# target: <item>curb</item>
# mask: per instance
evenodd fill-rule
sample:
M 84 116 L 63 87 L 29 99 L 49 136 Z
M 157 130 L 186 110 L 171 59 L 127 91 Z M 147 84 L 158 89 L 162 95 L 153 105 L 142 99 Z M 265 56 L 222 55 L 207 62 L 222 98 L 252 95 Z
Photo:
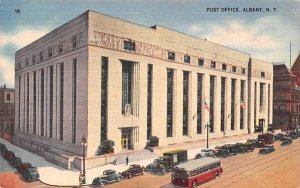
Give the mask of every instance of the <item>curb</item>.
M 78 185 L 80 184 L 76 185 L 57 185 L 46 183 L 39 179 L 38 181 L 43 184 L 46 185 L 50 186 L 63 187 L 68 187 L 77 188 L 89 186 L 93 185 L 91 184 L 86 184 Z

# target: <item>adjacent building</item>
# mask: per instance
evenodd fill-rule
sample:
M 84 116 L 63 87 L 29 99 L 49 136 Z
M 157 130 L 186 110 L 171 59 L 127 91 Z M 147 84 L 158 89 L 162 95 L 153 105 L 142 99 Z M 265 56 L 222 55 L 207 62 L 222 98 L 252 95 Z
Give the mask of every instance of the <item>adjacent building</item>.
M 291 69 L 291 70 L 284 64 L 277 64 L 273 66 L 274 78 L 274 101 L 273 112 L 274 116 L 273 123 L 273 127 L 276 129 L 281 129 L 285 131 L 288 130 L 292 130 L 300 126 L 300 67 L 300 56 L 298 56 Z
M 11 141 L 12 137 L 12 136 L 14 133 L 15 114 L 14 93 L 14 89 L 11 88 L 7 88 L 6 85 L 2 85 L 4 86 L 0 86 L 0 137 L 9 141 Z
M 210 138 L 253 133 L 257 125 L 261 124 L 266 131 L 268 124 L 272 124 L 273 90 L 273 70 L 271 64 L 252 57 L 248 54 L 160 26 L 146 27 L 92 11 L 88 11 L 79 16 L 18 51 L 15 58 L 16 66 L 16 100 L 15 133 L 14 142 L 21 146 L 40 153 L 47 152 L 47 155 L 62 153 L 66 155 L 82 155 L 81 139 L 84 134 L 87 139 L 87 157 L 94 156 L 101 142 L 108 139 L 115 141 L 115 151 L 143 149 L 149 136 L 159 136 L 159 146 L 165 146 L 171 144 L 206 139 L 205 124 L 210 123 Z

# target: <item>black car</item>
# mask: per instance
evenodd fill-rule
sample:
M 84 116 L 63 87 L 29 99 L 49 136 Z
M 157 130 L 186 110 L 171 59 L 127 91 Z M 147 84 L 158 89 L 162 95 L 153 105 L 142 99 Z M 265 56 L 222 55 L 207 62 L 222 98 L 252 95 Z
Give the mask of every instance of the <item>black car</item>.
M 35 167 L 30 167 L 26 169 L 22 174 L 23 179 L 26 181 L 37 181 L 39 180 L 39 176 L 38 169 Z
M 22 161 L 20 157 L 17 157 L 13 158 L 13 159 L 9 161 L 9 163 L 12 167 L 16 168 L 22 164 Z
M 298 138 L 298 134 L 295 132 L 290 132 L 289 135 L 292 139 L 297 139 Z
M 119 174 L 117 174 L 115 170 L 105 170 L 104 172 L 103 170 L 103 175 L 99 177 L 94 178 L 94 179 L 92 184 L 94 185 L 98 185 L 102 186 L 106 184 L 108 184 L 120 181 L 124 178 Z
M 275 151 L 275 149 L 273 145 L 267 145 L 269 146 L 265 146 L 259 150 L 260 155 L 261 154 L 265 154 L 270 153 L 274 151 Z
M 156 163 L 155 161 L 154 163 L 152 163 L 146 166 L 146 167 L 145 171 L 156 174 L 164 175 L 170 171 L 171 171 L 171 168 L 168 168 L 165 163 L 161 162 Z
M 282 141 L 283 140 L 284 134 L 280 133 L 278 133 L 278 134 L 274 136 L 274 140 L 278 140 Z
M 128 170 L 127 168 L 127 170 L 120 173 L 121 174 L 123 178 L 131 179 L 134 176 L 140 175 L 144 175 L 144 167 L 141 166 L 137 164 L 133 164 L 131 165 L 130 166 Z
M 281 144 L 282 146 L 290 144 L 293 142 L 292 139 L 286 139 L 282 141 Z
M 219 158 L 221 158 L 219 157 L 225 158 L 229 156 L 230 156 L 229 150 L 227 149 L 216 149 L 216 151 L 215 156 Z

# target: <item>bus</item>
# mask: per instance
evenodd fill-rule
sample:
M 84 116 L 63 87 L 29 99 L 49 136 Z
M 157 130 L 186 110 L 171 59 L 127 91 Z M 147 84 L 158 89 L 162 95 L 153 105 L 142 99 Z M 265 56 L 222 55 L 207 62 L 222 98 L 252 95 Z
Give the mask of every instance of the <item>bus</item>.
M 207 157 L 203 158 L 190 160 L 181 164 L 177 165 L 172 169 L 171 182 L 173 184 L 179 186 L 193 188 L 191 187 L 196 187 L 198 184 L 206 181 L 210 179 L 218 177 L 223 171 L 220 159 L 211 157 Z

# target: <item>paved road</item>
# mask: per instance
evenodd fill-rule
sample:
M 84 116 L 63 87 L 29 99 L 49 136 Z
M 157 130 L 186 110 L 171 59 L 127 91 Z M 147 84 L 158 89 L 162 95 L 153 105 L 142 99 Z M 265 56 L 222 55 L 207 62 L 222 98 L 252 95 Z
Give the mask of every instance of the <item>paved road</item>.
M 5 172 L 11 172 L 16 170 L 10 166 L 8 162 L 4 159 L 3 158 L 1 154 L 0 157 L 0 173 Z
M 300 139 L 294 141 L 291 145 L 285 146 L 280 146 L 280 142 L 276 142 L 275 144 L 276 151 L 267 155 L 258 154 L 258 148 L 253 152 L 230 157 L 221 160 L 223 165 L 224 173 L 218 178 L 202 184 L 198 187 L 215 188 L 221 188 L 225 187 L 232 188 L 271 188 L 293 188 L 300 187 Z M 163 176 L 156 176 L 149 174 L 148 175 L 136 177 L 130 180 L 124 180 L 124 181 L 106 186 L 108 188 L 121 188 L 125 187 L 136 188 L 155 188 L 159 187 L 164 188 L 174 188 L 175 186 L 170 183 L 170 174 Z

